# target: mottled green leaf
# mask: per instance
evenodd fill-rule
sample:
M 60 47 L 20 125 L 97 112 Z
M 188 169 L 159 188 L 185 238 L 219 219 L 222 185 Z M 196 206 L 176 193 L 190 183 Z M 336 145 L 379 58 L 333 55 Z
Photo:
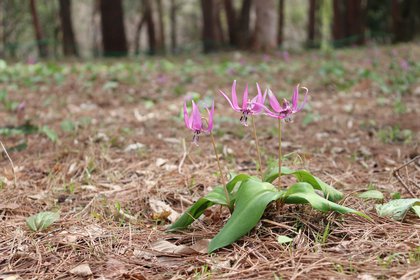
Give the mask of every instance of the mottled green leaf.
M 282 175 L 294 175 L 299 182 L 305 182 L 311 184 L 314 188 L 319 190 L 324 193 L 324 197 L 331 201 L 335 202 L 340 200 L 344 197 L 342 193 L 331 186 L 327 184 L 317 177 L 312 175 L 312 174 L 305 170 L 297 170 L 295 171 L 286 167 L 282 167 L 281 170 Z M 278 167 L 274 167 L 269 169 L 264 175 L 263 180 L 265 182 L 273 182 L 278 176 Z
M 418 210 L 418 205 L 420 205 L 420 199 L 416 198 L 412 198 L 410 199 L 398 199 L 392 200 L 387 203 L 379 205 L 380 204 L 376 205 L 376 210 L 379 216 L 383 216 L 390 217 L 396 220 L 402 220 L 405 216 L 407 212 L 411 209 L 420 217 Z
M 383 200 L 384 198 L 384 197 L 383 193 L 377 190 L 369 190 L 359 194 L 358 197 L 365 199 L 372 199 Z
M 275 187 L 269 183 L 258 181 L 252 178 L 242 183 L 236 197 L 236 207 L 231 217 L 225 225 L 215 237 L 211 241 L 208 248 L 208 252 L 210 253 L 218 249 L 228 245 L 234 242 L 247 233 L 256 225 L 261 218 L 267 205 L 271 202 L 278 199 L 282 193 L 277 191 Z
M 28 218 L 27 218 L 26 222 L 29 228 L 33 231 L 41 231 L 45 229 L 60 218 L 60 214 L 56 212 L 50 212 L 46 211 L 48 212 L 41 212 Z

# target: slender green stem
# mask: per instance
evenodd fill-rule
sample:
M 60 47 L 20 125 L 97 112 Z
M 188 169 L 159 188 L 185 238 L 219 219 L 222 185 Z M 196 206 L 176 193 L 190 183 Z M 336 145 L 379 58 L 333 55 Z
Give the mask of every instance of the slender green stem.
M 281 141 L 282 134 L 281 131 L 281 121 L 282 121 L 279 117 L 278 122 L 278 142 L 279 146 L 278 151 L 278 166 L 279 170 L 278 181 L 278 189 L 281 190 L 281 176 L 282 158 Z
M 258 158 L 258 162 L 259 166 L 258 169 L 261 179 L 263 178 L 262 167 L 261 155 L 260 152 L 258 138 L 257 136 L 255 123 L 254 119 L 254 115 L 251 115 L 252 124 L 253 128 L 254 139 L 255 141 Z
M 226 201 L 229 208 L 230 210 L 230 200 L 229 193 L 227 189 L 224 174 L 221 167 L 219 158 L 216 146 L 215 140 L 212 133 L 210 132 L 211 139 L 213 147 L 216 157 L 217 163 L 221 178 L 226 198 Z

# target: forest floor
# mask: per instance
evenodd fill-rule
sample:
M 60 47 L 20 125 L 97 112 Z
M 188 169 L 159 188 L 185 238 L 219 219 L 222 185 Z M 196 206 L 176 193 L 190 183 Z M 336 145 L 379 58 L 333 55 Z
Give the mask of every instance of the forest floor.
M 0 163 L 0 279 L 299 279 L 420 279 L 420 219 L 411 212 L 401 222 L 378 216 L 374 206 L 382 201 L 361 199 L 356 194 L 375 188 L 385 194 L 385 202 L 398 193 L 404 198 L 420 197 L 418 160 L 400 169 L 402 183 L 392 174 L 393 170 L 419 155 L 420 117 L 420 47 L 415 45 L 339 50 L 327 57 L 314 52 L 262 55 L 236 53 L 176 58 L 148 58 L 78 62 L 0 65 L 0 136 L 14 163 L 16 182 L 5 152 Z M 255 93 L 255 82 L 285 97 L 290 97 L 296 84 L 309 88 L 310 96 L 307 106 L 291 122 L 284 125 L 283 136 L 284 164 L 292 168 L 305 168 L 346 194 L 341 204 L 366 212 L 374 221 L 370 222 L 358 216 L 316 212 L 308 206 L 285 206 L 280 214 L 269 210 L 255 229 L 235 243 L 208 255 L 206 251 L 208 242 L 224 224 L 230 214 L 213 206 L 185 232 L 168 233 L 164 230 L 179 214 L 218 183 L 217 166 L 209 137 L 202 136 L 198 147 L 190 145 L 192 134 L 184 126 L 181 111 L 185 95 L 208 100 L 215 99 L 215 135 L 224 171 L 256 173 L 256 152 L 250 128 L 241 126 L 238 113 L 232 111 L 217 89 L 229 90 L 233 79 L 237 79 L 239 92 L 249 82 L 251 94 Z M 278 147 L 276 121 L 258 115 L 256 120 L 264 167 L 275 161 Z M 33 233 L 26 224 L 27 217 L 43 211 L 60 211 L 60 219 L 43 231 Z M 286 235 L 294 239 L 290 245 L 279 245 L 277 235 Z M 188 250 L 177 250 L 163 241 L 185 246 Z

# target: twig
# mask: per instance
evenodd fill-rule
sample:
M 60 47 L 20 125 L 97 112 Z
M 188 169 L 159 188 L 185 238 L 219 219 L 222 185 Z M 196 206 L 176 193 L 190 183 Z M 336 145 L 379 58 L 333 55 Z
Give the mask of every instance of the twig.
M 16 177 L 15 168 L 13 162 L 6 149 L 1 140 L 0 143 L 10 163 L 12 168 L 12 172 L 14 177 L 14 185 L 16 188 L 17 184 L 17 180 Z
M 397 179 L 410 194 L 414 199 L 416 196 L 410 189 L 408 185 L 403 181 L 399 173 L 399 170 L 405 167 L 411 163 L 415 161 L 420 158 L 420 155 L 417 155 L 417 156 L 393 170 L 392 175 L 397 178 Z

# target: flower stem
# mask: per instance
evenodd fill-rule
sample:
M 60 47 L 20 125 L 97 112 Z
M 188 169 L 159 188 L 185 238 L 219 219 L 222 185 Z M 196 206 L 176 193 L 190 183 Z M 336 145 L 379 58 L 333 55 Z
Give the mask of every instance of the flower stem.
M 278 142 L 279 146 L 278 151 L 278 166 L 279 170 L 278 179 L 278 190 L 281 190 L 281 176 L 282 158 L 281 141 L 282 134 L 281 131 L 281 121 L 282 121 L 279 117 L 278 122 Z
M 253 128 L 254 139 L 255 141 L 256 147 L 258 158 L 258 163 L 259 165 L 258 170 L 260 174 L 261 179 L 263 178 L 262 167 L 261 155 L 260 153 L 259 144 L 257 136 L 255 123 L 254 119 L 254 115 L 251 115 L 252 124 Z
M 231 211 L 230 204 L 230 200 L 229 193 L 226 186 L 226 183 L 223 171 L 222 171 L 218 154 L 216 147 L 215 139 L 214 138 L 212 133 L 210 132 L 211 139 L 213 147 L 216 157 L 218 167 L 220 174 L 221 179 L 222 181 L 223 187 L 225 194 L 226 198 L 226 202 L 228 206 L 228 207 Z

